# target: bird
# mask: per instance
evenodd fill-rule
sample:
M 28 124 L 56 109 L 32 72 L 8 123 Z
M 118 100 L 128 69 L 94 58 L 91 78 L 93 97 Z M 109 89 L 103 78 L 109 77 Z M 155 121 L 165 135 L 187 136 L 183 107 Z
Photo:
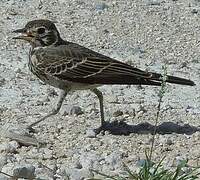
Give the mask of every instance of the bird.
M 30 43 L 30 47 L 28 65 L 30 71 L 45 83 L 59 89 L 60 93 L 59 99 L 56 107 L 50 113 L 28 126 L 30 130 L 39 123 L 51 116 L 56 115 L 59 111 L 65 98 L 70 91 L 83 90 L 90 90 L 98 97 L 100 109 L 100 114 L 101 124 L 98 132 L 104 129 L 106 122 L 104 116 L 103 93 L 97 88 L 103 85 L 140 85 L 161 86 L 163 79 L 163 75 L 155 72 L 147 72 L 105 55 L 99 53 L 76 43 L 68 41 L 62 39 L 58 30 L 54 22 L 46 19 L 38 19 L 27 22 L 24 27 L 13 31 L 13 33 L 18 33 L 18 36 L 12 38 Z M 196 84 L 191 80 L 174 76 L 166 75 L 165 82 L 183 85 L 193 86 Z

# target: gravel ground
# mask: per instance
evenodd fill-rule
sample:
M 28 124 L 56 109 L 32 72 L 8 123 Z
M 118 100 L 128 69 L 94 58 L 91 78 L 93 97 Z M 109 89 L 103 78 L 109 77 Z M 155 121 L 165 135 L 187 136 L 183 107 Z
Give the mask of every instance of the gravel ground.
M 39 179 L 71 179 L 76 180 L 93 177 L 94 173 L 89 169 L 94 169 L 111 174 L 123 172 L 123 161 L 133 170 L 137 170 L 143 161 L 145 149 L 150 147 L 152 139 L 151 130 L 155 122 L 156 108 L 158 104 L 158 93 L 160 88 L 143 86 L 104 86 L 100 88 L 104 95 L 104 100 L 106 120 L 113 122 L 113 126 L 128 134 L 128 136 L 106 132 L 95 137 L 91 129 L 100 126 L 98 99 L 88 91 L 75 92 L 67 97 L 58 115 L 50 118 L 36 127 L 35 139 L 46 143 L 41 146 L 24 146 L 18 142 L 9 138 L 8 129 L 17 130 L 22 130 L 24 126 L 29 124 L 50 111 L 54 106 L 58 98 L 58 91 L 49 86 L 42 83 L 28 70 L 27 63 L 29 49 L 28 45 L 12 40 L 12 30 L 22 27 L 27 21 L 40 18 L 45 18 L 55 21 L 62 37 L 66 40 L 76 42 L 99 52 L 140 68 L 158 72 L 162 72 L 162 65 L 167 64 L 168 74 L 189 78 L 197 83 L 195 87 L 189 87 L 169 84 L 162 102 L 159 132 L 156 137 L 153 160 L 157 161 L 166 154 L 164 165 L 169 168 L 175 167 L 182 159 L 189 159 L 189 166 L 197 166 L 200 162 L 200 134 L 199 130 L 200 108 L 200 86 L 199 82 L 200 74 L 199 48 L 200 36 L 200 2 L 196 0 L 114 0 L 96 1 L 72 0 L 68 1 L 62 0 L 1 0 L 0 5 L 0 42 L 1 46 L 0 61 L 0 122 L 1 126 L 0 149 L 0 170 L 11 175 L 32 179 L 35 175 Z M 2 173 L 0 179 L 7 179 Z M 118 120 L 124 122 L 117 124 Z

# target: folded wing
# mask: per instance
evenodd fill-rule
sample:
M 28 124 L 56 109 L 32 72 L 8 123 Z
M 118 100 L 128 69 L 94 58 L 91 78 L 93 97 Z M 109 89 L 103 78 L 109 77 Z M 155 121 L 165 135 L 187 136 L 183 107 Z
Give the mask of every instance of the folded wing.
M 76 44 L 70 44 L 57 47 L 47 48 L 41 48 L 34 52 L 38 60 L 37 68 L 41 71 L 49 76 L 53 76 L 58 78 L 62 80 L 66 80 L 75 82 L 79 83 L 96 84 L 133 84 L 156 85 L 160 85 L 162 80 L 162 76 L 160 74 L 147 72 L 141 70 L 133 67 L 129 65 L 108 57 L 100 54 L 89 49 L 83 47 Z M 171 78 L 173 80 L 173 76 L 170 76 Z M 184 80 L 186 79 L 178 78 Z M 176 83 L 175 81 L 171 83 Z

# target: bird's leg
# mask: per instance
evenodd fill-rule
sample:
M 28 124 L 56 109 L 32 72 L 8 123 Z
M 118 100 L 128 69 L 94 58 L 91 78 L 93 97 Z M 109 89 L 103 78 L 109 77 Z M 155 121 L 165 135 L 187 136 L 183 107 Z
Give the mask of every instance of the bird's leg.
M 100 133 L 101 129 L 102 131 L 106 123 L 104 117 L 104 113 L 103 100 L 103 96 L 101 91 L 99 91 L 96 87 L 95 89 L 91 89 L 92 93 L 93 91 L 97 96 L 99 100 L 100 105 L 100 109 L 101 121 L 101 126 L 95 130 L 97 134 Z
M 53 109 L 52 112 L 43 117 L 37 121 L 28 126 L 27 128 L 32 131 L 33 129 L 32 127 L 43 121 L 49 117 L 53 115 L 56 115 L 59 111 L 66 96 L 69 91 L 69 90 L 66 91 L 62 90 L 59 97 L 59 101 L 58 101 L 56 109 Z

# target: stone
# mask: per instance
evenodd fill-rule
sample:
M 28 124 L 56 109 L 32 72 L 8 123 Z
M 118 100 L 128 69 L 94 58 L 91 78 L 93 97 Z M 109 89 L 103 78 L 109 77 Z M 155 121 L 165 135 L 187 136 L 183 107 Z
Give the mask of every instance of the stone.
M 13 172 L 13 176 L 17 178 L 21 178 L 32 179 L 35 177 L 35 167 L 31 165 L 27 164 L 23 165 L 20 165 L 16 167 L 14 167 Z
M 98 11 L 102 11 L 107 8 L 109 8 L 107 7 L 109 6 L 104 3 L 100 3 L 96 4 L 95 10 L 96 9 Z
M 0 180 L 10 180 L 9 176 L 3 175 L 5 174 L 0 174 Z
M 5 85 L 6 81 L 5 78 L 0 77 L 0 87 L 4 85 Z
M 173 143 L 173 141 L 171 139 L 167 138 L 166 143 L 168 145 L 172 145 Z
M 0 171 L 7 162 L 7 156 L 3 154 L 0 154 Z
M 83 180 L 85 179 L 94 177 L 94 174 L 88 169 L 78 169 L 75 168 L 71 169 L 67 169 L 65 170 L 65 174 L 69 179 L 78 180 Z
M 161 3 L 161 1 L 159 0 L 146 0 L 147 5 L 160 5 Z
M 69 115 L 76 115 L 77 116 L 83 114 L 83 112 L 81 108 L 82 107 L 76 106 L 72 106 L 69 110 Z
M 118 117 L 123 115 L 123 111 L 119 110 L 118 110 L 114 112 L 113 115 L 114 117 Z
M 83 168 L 88 169 L 96 169 L 99 165 L 98 156 L 96 154 L 88 152 L 89 153 L 85 153 L 81 154 L 79 161 Z
M 115 152 L 113 153 L 112 153 L 109 155 L 105 157 L 105 162 L 109 164 L 111 170 L 114 170 L 120 167 L 121 165 L 121 154 Z
M 11 163 L 8 163 L 3 166 L 1 170 L 2 172 L 11 176 L 13 175 L 13 171 L 14 165 L 11 161 Z M 1 175 L 1 174 L 0 173 L 0 175 Z
M 97 137 L 96 136 L 96 134 L 94 130 L 95 129 L 89 129 L 87 130 L 86 131 L 86 137 L 93 138 Z
M 19 144 L 15 141 L 10 141 L 12 142 L 7 142 L 9 143 L 5 142 L 0 145 L 0 152 L 12 153 L 16 152 L 16 151 L 19 146 Z

